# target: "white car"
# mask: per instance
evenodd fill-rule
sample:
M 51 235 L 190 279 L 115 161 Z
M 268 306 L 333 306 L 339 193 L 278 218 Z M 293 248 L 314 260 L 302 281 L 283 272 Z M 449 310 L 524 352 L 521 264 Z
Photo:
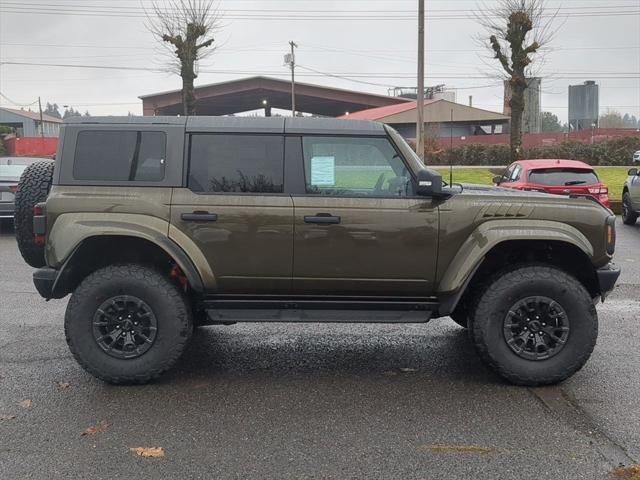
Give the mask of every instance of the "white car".
M 633 163 L 640 163 L 640 151 L 638 151 L 634 153 L 633 158 Z

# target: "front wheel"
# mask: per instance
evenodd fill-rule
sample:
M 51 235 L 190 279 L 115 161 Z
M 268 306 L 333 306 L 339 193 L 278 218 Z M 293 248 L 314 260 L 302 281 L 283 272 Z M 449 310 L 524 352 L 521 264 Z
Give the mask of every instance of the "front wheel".
M 471 321 L 470 334 L 477 351 L 482 359 L 501 376 L 514 384 L 532 386 L 555 384 L 568 378 L 581 369 L 589 358 L 595 346 L 598 332 L 598 322 L 596 310 L 590 295 L 577 279 L 554 267 L 538 265 L 515 267 L 501 272 L 493 278 L 476 302 Z
M 106 382 L 116 384 L 142 384 L 154 379 L 173 366 L 185 349 L 192 335 L 193 325 L 189 304 L 180 289 L 159 272 L 146 266 L 127 264 L 106 267 L 98 270 L 82 281 L 70 299 L 65 316 L 65 334 L 70 350 L 80 365 L 91 374 Z

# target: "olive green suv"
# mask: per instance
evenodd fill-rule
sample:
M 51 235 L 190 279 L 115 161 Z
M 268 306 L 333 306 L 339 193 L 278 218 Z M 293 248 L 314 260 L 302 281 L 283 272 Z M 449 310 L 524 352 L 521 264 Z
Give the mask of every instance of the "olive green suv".
M 598 327 L 595 304 L 612 290 L 620 272 L 611 262 L 615 246 L 615 216 L 596 201 L 472 185 L 446 185 L 439 174 L 426 168 L 395 130 L 377 123 L 335 119 L 186 117 L 76 118 L 64 122 L 55 164 L 35 164 L 24 172 L 16 194 L 18 244 L 26 262 L 35 267 L 34 284 L 45 299 L 70 297 L 65 318 L 66 339 L 76 360 L 94 376 L 111 383 L 144 383 L 172 367 L 190 342 L 194 326 L 243 322 L 351 322 L 422 323 L 449 316 L 468 331 L 480 357 L 500 375 L 518 385 L 541 385 L 562 381 L 580 369 L 594 350 Z

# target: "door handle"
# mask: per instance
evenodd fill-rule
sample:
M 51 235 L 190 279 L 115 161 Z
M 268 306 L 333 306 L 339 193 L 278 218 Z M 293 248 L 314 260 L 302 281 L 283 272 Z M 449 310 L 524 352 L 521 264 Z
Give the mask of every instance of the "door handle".
M 338 216 L 333 216 L 329 214 L 324 213 L 320 213 L 314 216 L 304 216 L 305 223 L 318 224 L 328 225 L 331 224 L 340 224 L 342 218 Z
M 195 211 L 191 213 L 181 213 L 181 220 L 185 221 L 198 222 L 215 222 L 218 218 L 218 214 L 212 214 L 208 212 Z

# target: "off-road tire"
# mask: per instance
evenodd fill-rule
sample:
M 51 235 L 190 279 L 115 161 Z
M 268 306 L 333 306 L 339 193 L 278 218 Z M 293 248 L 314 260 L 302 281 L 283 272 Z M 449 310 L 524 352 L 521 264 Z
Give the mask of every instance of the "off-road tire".
M 623 212 L 622 219 L 624 224 L 629 225 L 635 225 L 638 218 L 638 214 L 633 210 L 631 204 L 629 192 L 625 192 L 623 196 Z
M 31 164 L 24 170 L 19 181 L 15 197 L 15 215 L 14 219 L 15 235 L 21 255 L 27 264 L 35 268 L 46 266 L 44 245 L 39 245 L 34 242 L 33 221 L 33 207 L 37 204 L 45 201 L 50 191 L 53 179 L 54 161 L 43 161 Z
M 593 301 L 585 288 L 577 279 L 555 267 L 538 264 L 516 266 L 500 271 L 488 281 L 484 290 L 476 298 L 472 312 L 470 336 L 481 359 L 502 377 L 514 384 L 528 386 L 537 386 L 555 384 L 567 379 L 581 369 L 589 358 L 596 344 L 598 332 L 598 321 L 597 314 Z M 570 332 L 565 345 L 556 355 L 544 360 L 535 361 L 522 358 L 512 351 L 508 345 L 503 332 L 503 323 L 510 308 L 518 301 L 531 296 L 545 296 L 557 302 L 565 311 L 569 320 Z
M 103 381 L 114 384 L 144 384 L 158 377 L 173 366 L 183 353 L 190 341 L 193 331 L 192 315 L 189 303 L 179 288 L 166 277 L 152 268 L 135 264 L 125 264 L 105 267 L 96 271 L 83 280 L 71 296 L 65 315 L 65 336 L 71 352 L 77 361 L 85 370 Z M 107 354 L 98 344 L 93 334 L 93 320 L 98 307 L 105 301 L 117 295 L 132 295 L 144 301 L 152 310 L 157 320 L 157 333 L 153 345 L 141 356 L 129 359 L 115 358 Z

